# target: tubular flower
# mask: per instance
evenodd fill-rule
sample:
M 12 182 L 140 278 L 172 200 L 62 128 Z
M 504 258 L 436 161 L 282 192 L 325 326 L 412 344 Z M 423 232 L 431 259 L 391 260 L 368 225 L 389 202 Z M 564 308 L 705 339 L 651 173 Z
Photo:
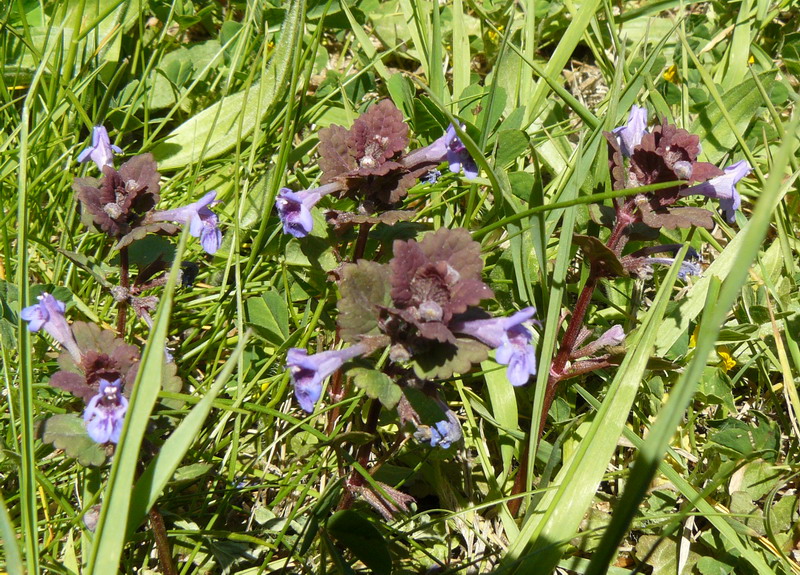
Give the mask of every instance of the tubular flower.
M 201 245 L 206 252 L 212 255 L 219 249 L 222 239 L 222 234 L 218 226 L 218 216 L 208 208 L 221 202 L 216 200 L 216 191 L 211 190 L 198 201 L 182 207 L 164 211 L 158 211 L 151 214 L 148 219 L 153 222 L 166 221 L 177 222 L 184 225 L 189 224 L 190 228 L 190 234 L 194 237 L 199 238 Z
M 447 128 L 444 137 L 444 143 L 446 147 L 446 157 L 451 172 L 455 173 L 459 173 L 463 167 L 466 179 L 473 179 L 477 177 L 479 173 L 477 165 L 456 133 L 455 129 L 452 125 Z
M 685 281 L 688 276 L 700 276 L 702 272 L 702 268 L 699 262 L 686 259 L 682 262 L 678 274 L 678 278 Z M 644 260 L 645 265 L 656 264 L 671 266 L 675 263 L 675 258 L 659 257 L 649 257 Z
M 634 105 L 631 109 L 627 123 L 623 126 L 615 128 L 612 132 L 616 137 L 621 151 L 624 157 L 631 157 L 634 147 L 640 144 L 643 136 L 647 133 L 647 109 Z
M 71 329 L 64 316 L 65 304 L 55 298 L 50 294 L 45 292 L 38 297 L 39 303 L 27 307 L 21 310 L 20 317 L 27 322 L 29 331 L 36 332 L 43 329 L 69 352 L 77 362 L 81 361 L 81 354 Z
M 125 416 L 128 406 L 128 400 L 122 394 L 122 380 L 118 379 L 113 382 L 101 379 L 98 394 L 92 397 L 86 407 L 84 414 L 84 420 L 88 434 L 95 442 L 102 444 L 110 442 L 115 443 L 119 442 Z
M 100 171 L 105 166 L 113 167 L 113 155 L 122 153 L 121 149 L 115 145 L 111 145 L 107 130 L 102 126 L 94 126 L 92 132 L 92 145 L 81 152 L 77 159 L 81 164 L 89 160 L 94 161 Z
M 535 314 L 535 308 L 529 307 L 505 318 L 480 319 L 457 322 L 453 331 L 471 336 L 496 350 L 495 358 L 497 362 L 508 366 L 506 374 L 513 386 L 521 386 L 528 382 L 529 377 L 536 374 L 536 357 L 534 348 L 531 344 L 532 336 L 531 331 L 522 324 L 531 319 Z
M 431 426 L 420 424 L 414 434 L 415 439 L 424 443 L 429 443 L 431 447 L 435 447 L 439 446 L 443 449 L 447 449 L 454 443 L 458 442 L 462 437 L 462 430 L 459 422 L 454 412 L 447 408 L 445 410 L 446 419 L 437 422 Z
M 344 349 L 322 352 L 309 356 L 306 350 L 291 347 L 287 354 L 287 367 L 290 371 L 296 399 L 304 411 L 312 413 L 315 405 L 321 395 L 322 382 L 340 368 L 347 361 L 364 354 L 367 350 L 366 346 L 357 344 Z
M 735 187 L 738 182 L 753 170 L 747 161 L 743 160 L 725 168 L 723 175 L 715 177 L 707 181 L 681 191 L 682 196 L 697 194 L 719 200 L 721 208 L 729 224 L 735 223 L 735 213 L 741 206 L 741 198 Z
M 281 188 L 274 202 L 285 233 L 300 238 L 307 236 L 313 228 L 313 219 L 310 210 L 325 195 L 342 189 L 342 185 L 338 181 L 313 189 L 294 192 L 288 188 Z

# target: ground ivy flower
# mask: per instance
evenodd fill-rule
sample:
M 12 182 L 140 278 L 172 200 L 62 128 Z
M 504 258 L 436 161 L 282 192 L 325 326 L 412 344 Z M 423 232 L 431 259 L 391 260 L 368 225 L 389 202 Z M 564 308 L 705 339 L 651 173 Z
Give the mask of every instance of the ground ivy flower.
M 526 384 L 531 376 L 536 374 L 536 357 L 534 348 L 531 344 L 532 336 L 530 329 L 522 324 L 535 316 L 535 308 L 527 307 L 511 316 L 503 318 L 477 319 L 458 322 L 453 327 L 454 331 L 471 336 L 496 350 L 495 357 L 497 362 L 508 366 L 506 374 L 513 386 L 520 386 Z
M 153 212 L 148 219 L 153 222 L 166 221 L 176 222 L 184 225 L 189 224 L 190 234 L 194 237 L 199 238 L 201 245 L 206 252 L 212 255 L 219 249 L 222 239 L 222 234 L 218 226 L 218 216 L 208 208 L 221 202 L 216 199 L 216 191 L 209 191 L 200 200 L 185 206 L 169 210 Z
M 463 167 L 466 179 L 473 179 L 477 177 L 479 173 L 477 165 L 457 135 L 454 127 L 452 125 L 447 128 L 444 137 L 444 143 L 446 147 L 446 157 L 451 172 L 455 173 L 459 173 Z
M 700 276 L 702 272 L 702 268 L 699 262 L 686 259 L 681 264 L 678 274 L 678 278 L 685 281 L 688 276 Z M 656 264 L 671 266 L 676 262 L 675 258 L 659 257 L 649 257 L 645 259 L 645 265 Z
M 77 159 L 81 164 L 89 160 L 94 161 L 100 171 L 105 166 L 113 167 L 113 157 L 114 153 L 121 154 L 122 150 L 115 145 L 111 144 L 107 130 L 102 126 L 95 126 L 92 131 L 92 145 L 81 152 Z
M 71 329 L 65 318 L 64 313 L 66 308 L 64 303 L 58 300 L 50 294 L 45 292 L 38 297 L 38 303 L 27 307 L 21 310 L 20 317 L 29 323 L 27 328 L 32 332 L 37 332 L 42 329 L 66 349 L 77 362 L 81 361 L 81 354 Z
M 454 443 L 458 442 L 462 437 L 462 431 L 461 426 L 454 412 L 445 406 L 445 411 L 446 419 L 437 422 L 431 426 L 420 424 L 414 434 L 415 439 L 424 443 L 429 443 L 431 447 L 435 447 L 439 446 L 443 449 L 447 449 Z
M 344 349 L 322 352 L 309 356 L 305 349 L 291 348 L 287 354 L 287 366 L 291 375 L 295 396 L 302 409 L 308 413 L 312 413 L 315 405 L 321 396 L 322 384 L 324 380 L 335 372 L 347 361 L 364 354 L 368 348 L 362 344 L 356 344 Z
M 288 188 L 281 188 L 274 202 L 285 233 L 298 238 L 307 236 L 313 228 L 313 219 L 310 209 L 318 203 L 321 198 L 325 195 L 342 189 L 342 185 L 338 181 L 313 189 L 294 192 Z
M 640 144 L 643 136 L 647 133 L 647 109 L 633 104 L 631 109 L 627 123 L 623 126 L 618 127 L 612 130 L 612 134 L 616 136 L 621 151 L 624 157 L 630 157 L 633 153 L 634 147 Z
M 681 191 L 680 195 L 684 196 L 696 194 L 719 200 L 721 208 L 729 224 L 735 223 L 735 213 L 741 206 L 741 198 L 735 187 L 738 182 L 753 170 L 747 161 L 743 160 L 724 168 L 724 174 L 713 178 L 707 181 Z
M 112 382 L 105 380 L 100 380 L 99 393 L 92 398 L 87 405 L 84 414 L 84 420 L 88 434 L 96 442 L 100 444 L 119 442 L 125 416 L 128 406 L 128 400 L 122 394 L 122 381 L 118 379 Z

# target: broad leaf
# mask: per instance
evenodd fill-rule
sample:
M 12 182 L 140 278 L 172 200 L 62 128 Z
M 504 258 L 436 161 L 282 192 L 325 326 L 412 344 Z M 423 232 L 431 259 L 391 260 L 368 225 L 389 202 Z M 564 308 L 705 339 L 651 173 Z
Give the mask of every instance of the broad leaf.
M 217 157 L 230 150 L 242 139 L 250 135 L 254 129 L 266 116 L 276 98 L 289 83 L 294 52 L 300 48 L 303 16 L 303 2 L 294 0 L 288 9 L 281 31 L 280 39 L 273 54 L 264 78 L 250 86 L 247 90 L 230 95 L 190 118 L 153 149 L 153 154 L 158 160 L 160 170 L 174 170 L 201 160 Z
M 386 543 L 382 535 L 372 523 L 353 510 L 342 510 L 334 514 L 327 522 L 327 532 L 377 575 L 391 574 L 392 569 L 391 557 Z
M 349 373 L 353 375 L 353 379 L 354 383 L 359 389 L 363 389 L 370 398 L 377 399 L 388 409 L 394 408 L 400 399 L 402 392 L 401 388 L 396 384 L 386 375 L 379 371 L 375 370 L 360 368 L 353 368 Z
M 106 462 L 106 452 L 101 446 L 91 439 L 87 433 L 82 417 L 72 414 L 58 414 L 50 417 L 43 423 L 43 434 L 42 438 L 44 442 L 64 451 L 66 455 L 75 459 L 83 466 L 99 466 Z

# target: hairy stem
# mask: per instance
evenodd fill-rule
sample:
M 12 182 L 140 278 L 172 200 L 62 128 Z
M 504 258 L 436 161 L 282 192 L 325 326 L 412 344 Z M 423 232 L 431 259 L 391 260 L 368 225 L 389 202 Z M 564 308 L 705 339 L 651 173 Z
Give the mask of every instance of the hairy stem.
M 150 524 L 154 534 L 160 564 L 165 575 L 177 575 L 177 571 L 172 560 L 172 556 L 163 517 L 157 507 L 153 506 L 149 513 Z

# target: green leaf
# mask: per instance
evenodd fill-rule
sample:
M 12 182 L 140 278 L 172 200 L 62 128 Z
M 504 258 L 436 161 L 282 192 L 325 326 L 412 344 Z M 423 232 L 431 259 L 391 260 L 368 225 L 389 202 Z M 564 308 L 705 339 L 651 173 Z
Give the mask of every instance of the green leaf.
M 164 443 L 156 456 L 139 478 L 132 491 L 127 518 L 127 532 L 131 533 L 139 524 L 148 511 L 153 506 L 180 464 L 186 453 L 196 440 L 217 396 L 227 382 L 237 363 L 247 341 L 247 336 L 242 336 L 236 348 L 228 360 L 214 383 L 206 393 L 201 401 L 197 403 Z M 167 314 L 160 312 L 158 318 Z M 146 364 L 143 369 L 148 369 Z
M 430 342 L 426 349 L 415 354 L 413 358 L 413 364 L 416 375 L 422 379 L 449 379 L 456 373 L 467 373 L 474 364 L 479 364 L 488 357 L 488 347 L 480 342 L 466 338 L 457 338 L 455 345 L 436 342 Z
M 518 130 L 502 130 L 498 133 L 497 140 L 498 148 L 496 156 L 495 168 L 502 168 L 506 167 L 527 151 L 529 146 L 529 137 L 525 132 Z
M 106 462 L 106 452 L 101 446 L 91 439 L 87 433 L 82 417 L 72 414 L 58 414 L 50 417 L 43 423 L 43 441 L 52 445 L 58 449 L 62 449 L 66 455 L 75 459 L 83 466 L 99 466 Z
M 509 383 L 505 368 L 493 362 L 485 361 L 481 366 L 483 370 L 494 418 L 502 428 L 512 431 L 518 431 L 519 427 L 518 420 L 518 407 L 513 386 Z M 498 429 L 501 456 L 503 463 L 503 472 L 505 476 L 510 472 L 516 442 L 514 438 L 504 433 L 502 429 Z
M 710 436 L 709 441 L 718 445 L 723 452 L 733 457 L 747 457 L 757 454 L 768 460 L 774 460 L 779 451 L 780 443 L 780 433 L 775 422 L 762 417 L 758 417 L 757 425 L 752 425 L 740 420 L 728 418 L 719 425 L 719 430 Z
M 172 479 L 172 483 L 188 482 L 192 481 L 208 473 L 212 469 L 214 468 L 214 465 L 209 463 L 195 463 L 183 466 L 182 466 L 177 469 Z
M 131 489 L 139 465 L 142 443 L 162 383 L 165 345 L 175 289 L 180 269 L 180 264 L 188 236 L 188 228 L 184 228 L 176 254 L 143 355 L 126 416 L 121 439 L 116 451 L 107 486 L 104 491 L 103 505 L 98 523 L 86 574 L 97 574 L 113 572 L 118 568 L 126 538 L 126 530 L 115 526 L 122 524 L 127 524 L 135 508 L 147 502 L 147 498 L 140 495 L 134 496 L 135 491 Z M 180 458 L 173 458 L 174 466 L 170 471 L 169 477 L 180 462 Z M 172 455 L 162 447 L 158 457 Z M 107 523 L 116 527 L 106 528 Z
M 232 149 L 237 142 L 251 134 L 255 128 L 266 116 L 275 99 L 288 85 L 295 53 L 302 45 L 300 34 L 302 28 L 304 3 L 299 0 L 294 0 L 289 8 L 281 30 L 281 35 L 264 77 L 245 90 L 225 97 L 218 102 L 192 117 L 175 130 L 152 150 L 161 170 L 174 170 L 204 159 L 217 157 Z
M 349 373 L 353 374 L 353 379 L 354 383 L 359 389 L 363 389 L 370 398 L 377 399 L 388 409 L 393 409 L 399 401 L 402 394 L 401 388 L 396 384 L 386 375 L 379 371 L 362 368 L 353 368 Z
M 274 290 L 265 293 L 259 298 L 251 298 L 246 301 L 249 323 L 255 329 L 256 333 L 278 348 L 289 338 L 289 318 L 288 309 L 284 298 Z
M 378 326 L 379 314 L 377 306 L 391 306 L 390 289 L 391 270 L 388 266 L 365 260 L 360 260 L 355 264 L 346 265 L 343 269 L 340 284 L 341 297 L 338 303 L 339 314 L 338 323 L 342 339 L 349 342 L 357 342 L 364 335 L 380 334 Z
M 724 118 L 721 107 L 713 103 L 702 110 L 692 125 L 689 131 L 699 136 L 703 146 L 703 151 L 710 161 L 716 163 L 737 146 L 736 134 Z M 758 108 L 764 104 L 760 92 L 754 79 L 751 78 L 722 94 L 722 104 L 729 114 L 734 123 L 738 133 L 742 134 L 755 116 Z M 768 93 L 775 81 L 775 72 L 770 72 L 758 76 Z
M 18 543 L 17 533 L 9 514 L 4 500 L 2 494 L 0 494 L 0 537 L 5 555 L 5 564 L 4 566 L 8 573 L 25 573 L 22 560 L 22 556 Z
M 361 561 L 377 575 L 389 575 L 392 571 L 392 561 L 387 545 L 382 535 L 372 523 L 353 510 L 342 510 L 334 514 L 327 522 L 327 531 L 337 541 L 349 550 Z
M 695 569 L 702 575 L 728 575 L 733 573 L 734 567 L 711 557 L 701 557 L 695 565 Z

